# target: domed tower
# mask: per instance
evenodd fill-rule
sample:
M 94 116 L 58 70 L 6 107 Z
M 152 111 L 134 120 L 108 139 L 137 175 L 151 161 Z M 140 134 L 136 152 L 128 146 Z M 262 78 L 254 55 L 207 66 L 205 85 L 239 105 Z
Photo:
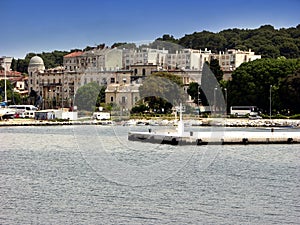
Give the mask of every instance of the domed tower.
M 39 73 L 43 73 L 45 69 L 44 63 L 42 58 L 38 56 L 35 56 L 31 58 L 28 66 L 28 73 L 29 77 L 28 82 L 28 88 L 30 96 L 31 97 L 34 99 L 37 95 L 40 95 L 39 80 Z
M 44 63 L 42 58 L 38 56 L 35 56 L 31 58 L 28 66 L 28 72 L 29 76 L 32 76 L 34 72 L 38 71 L 45 70 L 45 68 Z

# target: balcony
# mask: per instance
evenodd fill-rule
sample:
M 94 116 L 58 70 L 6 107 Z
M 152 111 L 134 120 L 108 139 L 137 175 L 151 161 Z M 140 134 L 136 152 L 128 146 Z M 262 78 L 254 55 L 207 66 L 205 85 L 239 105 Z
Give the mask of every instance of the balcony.
M 53 86 L 62 86 L 62 83 L 60 82 L 54 82 L 56 83 L 50 82 L 40 82 L 39 86 L 44 86 L 48 87 Z

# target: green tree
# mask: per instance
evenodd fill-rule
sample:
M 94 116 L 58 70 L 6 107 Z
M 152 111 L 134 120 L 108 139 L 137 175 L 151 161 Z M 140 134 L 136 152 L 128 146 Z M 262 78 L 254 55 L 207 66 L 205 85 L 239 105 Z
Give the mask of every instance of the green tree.
M 167 113 L 171 111 L 172 106 L 179 105 L 180 102 L 184 102 L 185 97 L 186 97 L 183 91 L 183 84 L 180 76 L 175 75 L 170 73 L 162 72 L 157 72 L 147 77 L 143 83 L 143 84 L 139 89 L 141 98 L 144 99 L 144 104 L 148 106 L 150 110 L 154 112 Z
M 263 55 L 261 57 L 276 58 L 279 56 L 284 56 L 287 58 L 298 58 L 300 54 L 300 25 L 286 29 L 276 29 L 270 25 L 264 25 L 256 29 L 228 29 L 215 33 L 207 31 L 195 32 L 192 34 L 186 34 L 185 36 L 178 39 L 178 44 L 179 44 L 186 48 L 202 49 L 207 48 L 211 50 L 215 53 L 233 48 L 243 50 L 252 49 L 257 54 Z M 167 40 L 168 36 L 165 37 Z
M 199 84 L 195 82 L 191 82 L 188 87 L 187 92 L 191 97 L 194 102 L 195 103 L 201 105 L 208 105 L 208 102 L 205 95 L 203 91 L 199 85 Z
M 255 105 L 264 111 L 268 113 L 269 105 L 270 85 L 272 85 L 272 109 L 279 112 L 286 109 L 287 107 L 291 109 L 282 98 L 280 91 L 282 87 L 282 83 L 289 75 L 294 74 L 297 69 L 300 68 L 300 59 L 290 59 L 280 58 L 278 59 L 264 59 L 252 61 L 253 62 L 244 63 L 233 72 L 232 76 L 232 80 L 228 82 L 227 88 L 228 92 L 228 105 Z
M 215 76 L 219 83 L 223 78 L 223 70 L 222 72 L 221 68 L 219 64 L 219 61 L 217 59 L 213 59 L 209 62 L 211 63 L 208 63 L 210 69 Z
M 142 103 L 140 104 L 135 106 L 131 109 L 131 113 L 144 113 L 144 112 L 149 110 L 149 107 Z
M 79 88 L 76 93 L 75 98 L 75 105 L 77 105 L 78 109 L 78 110 L 95 111 L 95 107 L 99 107 L 102 100 L 105 99 L 105 88 L 100 86 L 95 82 L 91 82 Z
M 8 79 L 6 85 L 7 95 L 7 99 L 10 105 L 11 104 L 20 104 L 22 100 L 20 94 L 13 91 L 14 88 L 12 84 Z M 4 80 L 0 80 L 0 101 L 4 101 L 5 99 L 5 82 Z
M 300 68 L 293 74 L 289 75 L 280 82 L 279 93 L 280 101 L 284 103 L 285 111 L 286 115 L 289 112 L 293 114 L 300 114 Z
M 178 41 L 178 40 L 174 38 L 174 36 L 173 35 L 165 34 L 160 38 L 155 39 L 159 41 L 164 41 L 174 43 L 176 43 L 177 45 Z

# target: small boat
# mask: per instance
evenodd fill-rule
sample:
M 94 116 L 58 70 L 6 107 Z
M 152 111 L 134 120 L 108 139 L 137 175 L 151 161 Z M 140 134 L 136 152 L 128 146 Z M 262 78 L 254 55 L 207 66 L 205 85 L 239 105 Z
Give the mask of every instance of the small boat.
M 124 126 L 135 126 L 136 124 L 137 123 L 133 120 L 128 120 L 130 121 L 126 121 L 123 125 Z
M 148 122 L 138 121 L 136 124 L 136 126 L 145 126 L 150 124 Z

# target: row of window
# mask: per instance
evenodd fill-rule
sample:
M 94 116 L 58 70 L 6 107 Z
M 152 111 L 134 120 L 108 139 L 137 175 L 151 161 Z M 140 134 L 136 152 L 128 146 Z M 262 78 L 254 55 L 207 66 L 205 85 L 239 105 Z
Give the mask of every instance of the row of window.
M 121 102 L 119 103 L 124 104 L 128 103 L 127 102 L 126 99 L 127 101 L 127 97 L 126 96 L 122 96 L 121 98 Z M 112 95 L 110 98 L 110 102 L 113 103 L 114 102 L 114 98 Z M 135 102 L 133 102 L 134 104 L 138 101 L 138 97 L 136 96 L 133 101 Z

